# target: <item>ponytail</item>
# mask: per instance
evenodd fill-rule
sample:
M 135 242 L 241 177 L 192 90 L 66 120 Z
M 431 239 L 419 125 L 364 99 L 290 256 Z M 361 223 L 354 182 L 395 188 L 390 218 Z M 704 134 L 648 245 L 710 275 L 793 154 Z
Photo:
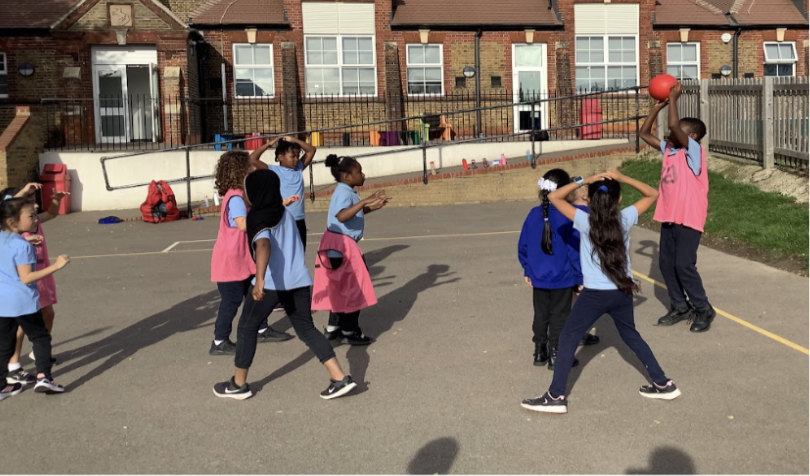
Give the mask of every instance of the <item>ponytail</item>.
M 569 184 L 571 180 L 569 174 L 561 169 L 552 169 L 543 176 L 539 183 L 541 189 L 540 194 L 542 201 L 542 206 L 544 222 L 543 235 L 542 234 L 541 248 L 546 255 L 553 255 L 553 231 L 549 219 L 549 207 L 550 203 L 547 195 L 558 188 Z
M 639 290 L 638 284 L 628 274 L 627 270 L 628 264 L 627 249 L 625 245 L 625 232 L 622 226 L 618 204 L 621 193 L 621 185 L 614 180 L 603 180 L 589 185 L 590 206 L 589 223 L 590 227 L 589 236 L 592 243 L 592 257 L 598 256 L 602 270 L 613 283 L 623 292 L 631 294 Z
M 324 161 L 325 165 L 331 169 L 330 171 L 337 182 L 340 182 L 340 173 L 351 173 L 354 166 L 359 164 L 355 158 L 347 156 L 338 157 L 336 154 L 329 154 Z

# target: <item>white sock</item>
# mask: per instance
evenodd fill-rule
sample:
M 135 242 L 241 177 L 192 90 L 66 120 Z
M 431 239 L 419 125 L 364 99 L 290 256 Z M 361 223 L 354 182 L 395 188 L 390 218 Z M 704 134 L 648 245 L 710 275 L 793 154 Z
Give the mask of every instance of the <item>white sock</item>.
M 214 344 L 217 346 L 218 346 L 224 342 L 224 340 L 214 340 Z
M 9 372 L 12 372 L 17 370 L 21 368 L 21 364 L 19 362 L 17 363 L 9 363 L 7 366 Z

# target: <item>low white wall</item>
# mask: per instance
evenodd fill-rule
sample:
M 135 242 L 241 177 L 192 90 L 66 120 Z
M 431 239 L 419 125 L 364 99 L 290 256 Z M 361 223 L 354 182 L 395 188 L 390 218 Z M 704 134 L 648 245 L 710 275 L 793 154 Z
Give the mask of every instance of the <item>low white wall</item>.
M 138 208 L 145 199 L 146 187 L 139 187 L 110 191 L 106 189 L 100 158 L 116 156 L 114 152 L 101 153 L 48 151 L 40 154 L 40 171 L 45 164 L 66 163 L 72 179 L 72 211 L 109 210 Z M 163 179 L 167 180 L 184 178 L 186 174 L 185 151 L 173 152 L 158 152 L 106 161 L 107 173 L 112 187 Z M 329 153 L 352 156 L 385 150 L 392 153 L 359 159 L 367 177 L 378 177 L 423 171 L 422 149 L 397 152 L 404 147 L 321 147 L 315 160 L 323 160 Z M 502 143 L 471 143 L 442 147 L 429 148 L 427 152 L 427 162 L 433 161 L 437 169 L 461 166 L 462 159 L 476 160 L 479 164 L 484 157 L 491 161 L 505 154 L 511 162 L 525 160 L 526 151 L 531 149 L 531 142 L 506 142 Z M 577 141 L 550 141 L 536 143 L 537 150 L 541 154 L 616 144 L 627 143 L 624 139 Z M 190 157 L 190 171 L 192 176 L 212 174 L 217 160 L 222 152 L 203 150 L 192 150 Z M 206 195 L 213 201 L 213 179 L 202 179 L 191 182 L 191 201 L 202 201 Z M 332 184 L 334 180 L 330 172 L 323 164 L 314 165 L 313 176 L 316 186 Z M 188 198 L 185 183 L 173 183 L 172 187 L 179 203 L 185 204 Z M 267 162 L 273 162 L 272 149 L 262 158 Z M 305 185 L 309 186 L 309 171 L 304 172 Z

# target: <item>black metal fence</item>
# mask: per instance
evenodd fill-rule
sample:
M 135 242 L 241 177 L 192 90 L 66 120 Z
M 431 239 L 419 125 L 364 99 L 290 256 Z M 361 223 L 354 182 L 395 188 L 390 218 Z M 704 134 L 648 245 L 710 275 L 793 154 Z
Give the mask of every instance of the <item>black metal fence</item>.
M 53 150 L 156 150 L 248 138 L 252 135 L 269 135 L 295 131 L 313 131 L 310 138 L 317 146 L 417 145 L 424 141 L 453 141 L 473 139 L 489 141 L 526 141 L 533 130 L 537 140 L 575 140 L 629 138 L 636 133 L 636 116 L 647 112 L 649 102 L 645 91 L 629 90 L 581 94 L 578 90 L 508 93 L 502 91 L 486 92 L 477 97 L 474 93 L 462 93 L 439 96 L 335 96 L 301 97 L 289 95 L 272 98 L 242 98 L 238 99 L 173 97 L 157 99 L 138 96 L 43 100 L 44 113 L 49 126 L 47 148 Z M 232 146 L 252 148 L 250 140 Z

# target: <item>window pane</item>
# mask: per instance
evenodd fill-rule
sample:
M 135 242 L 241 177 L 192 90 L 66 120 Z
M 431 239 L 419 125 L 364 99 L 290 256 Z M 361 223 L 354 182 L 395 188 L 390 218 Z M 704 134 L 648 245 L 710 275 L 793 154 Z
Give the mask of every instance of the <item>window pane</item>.
M 425 94 L 426 88 L 424 84 L 425 83 L 410 83 L 409 81 L 408 86 L 408 94 Z
M 683 61 L 693 62 L 697 62 L 697 45 L 691 44 L 693 45 L 684 45 L 683 50 Z
M 376 82 L 375 73 L 375 69 L 366 68 L 358 69 L 359 73 L 359 80 L 362 82 L 368 82 L 372 83 L 372 84 Z
M 588 50 L 589 48 L 589 38 L 587 37 L 577 37 L 576 40 L 576 49 L 579 50 Z
M 777 66 L 777 75 L 780 76 L 793 76 L 793 65 L 791 64 L 780 64 L 778 65 Z
M 373 51 L 373 46 L 372 39 L 370 38 L 360 38 L 357 40 L 358 48 L 359 50 L 364 51 Z
M 680 66 L 674 66 L 668 65 L 667 68 L 667 74 L 668 74 L 678 79 L 682 79 L 680 71 Z
M 441 70 L 438 68 L 425 68 L 425 79 L 428 81 L 441 81 Z
M 367 95 L 374 95 L 375 93 L 375 87 L 373 83 L 372 84 L 366 83 L 360 83 L 359 92 L 360 94 Z
M 424 61 L 424 53 L 422 45 L 408 45 L 408 60 L 410 64 L 422 64 Z
M 635 51 L 635 39 L 631 37 L 624 37 L 623 40 L 623 49 L 627 51 Z
M 307 60 L 308 64 L 314 65 L 318 65 L 323 64 L 323 55 L 320 51 L 316 52 L 310 51 L 307 55 Z
M 322 63 L 326 65 L 337 65 L 338 63 L 337 52 L 335 51 L 324 51 L 323 56 Z
M 424 68 L 408 68 L 408 81 L 423 81 L 425 78 L 425 72 Z
M 426 86 L 426 94 L 441 94 L 441 83 L 427 83 Z
M 764 76 L 777 76 L 777 71 L 776 64 L 767 64 L 767 62 L 764 66 Z
M 667 44 L 667 62 L 678 62 L 682 61 L 681 47 L 677 44 Z
M 440 52 L 441 48 L 437 45 L 427 46 L 425 53 L 425 62 L 429 64 L 441 64 Z
M 351 52 L 355 52 L 358 50 L 357 39 L 355 38 L 342 38 L 342 46 L 344 54 L 348 51 Z
M 599 63 L 604 62 L 605 60 L 604 50 L 605 46 L 604 42 L 604 38 L 598 37 L 592 37 L 590 41 L 590 62 Z
M 581 63 L 585 63 L 590 62 L 590 57 L 589 50 L 578 50 L 580 49 L 576 50 L 576 62 Z
M 779 47 L 779 55 L 780 59 L 785 60 L 795 60 L 794 52 L 792 45 L 788 44 L 780 44 Z
M 326 37 L 322 38 L 322 45 L 323 43 L 322 49 L 325 51 L 337 51 L 337 38 L 335 37 Z
M 254 84 L 252 80 L 248 79 L 237 79 L 235 85 L 235 93 L 237 97 L 249 97 L 254 96 Z
M 307 68 L 306 71 L 307 94 L 311 95 L 340 94 L 339 74 L 339 70 L 335 68 Z
M 779 52 L 778 45 L 774 44 L 765 44 L 765 53 L 766 61 L 774 61 L 779 59 Z
M 0 75 L 0 95 L 8 95 L 7 77 L 4 73 L 3 75 Z
M 309 37 L 307 38 L 306 39 L 306 49 L 309 53 L 309 51 L 318 50 L 322 50 L 322 39 L 320 38 Z
M 624 50 L 623 55 L 623 62 L 630 63 L 634 63 L 636 60 L 635 50 L 633 49 L 629 49 L 631 50 Z
M 543 65 L 542 48 L 540 45 L 515 45 L 515 66 L 539 67 Z
M 344 84 L 349 83 L 358 83 L 358 70 L 355 68 L 343 68 L 343 78 Z
M 343 64 L 358 64 L 358 55 L 357 51 L 353 51 L 345 50 L 343 52 Z
M 252 50 L 251 46 L 235 46 L 235 63 L 239 65 L 248 65 L 253 64 L 253 59 Z
M 255 64 L 263 65 L 267 65 L 271 64 L 271 60 L 270 47 L 262 45 L 254 48 L 254 58 Z
M 698 67 L 695 65 L 684 65 L 682 68 L 683 76 L 677 79 L 698 79 Z
M 604 90 L 606 85 L 605 80 L 605 67 L 590 67 L 591 90 L 596 91 L 600 91 Z
M 268 68 L 258 68 L 253 70 L 254 74 L 255 94 L 257 96 L 272 96 L 274 91 L 273 70 Z
M 575 72 L 576 76 L 576 82 L 575 86 L 577 90 L 581 90 L 585 91 L 589 90 L 590 84 L 590 72 L 588 67 L 577 67 Z
M 370 65 L 374 64 L 373 53 L 370 51 L 360 51 L 358 57 L 358 64 Z
M 623 69 L 623 81 L 621 87 L 626 88 L 632 87 L 637 85 L 636 77 L 637 75 L 637 69 L 635 66 L 629 67 L 624 66 Z

